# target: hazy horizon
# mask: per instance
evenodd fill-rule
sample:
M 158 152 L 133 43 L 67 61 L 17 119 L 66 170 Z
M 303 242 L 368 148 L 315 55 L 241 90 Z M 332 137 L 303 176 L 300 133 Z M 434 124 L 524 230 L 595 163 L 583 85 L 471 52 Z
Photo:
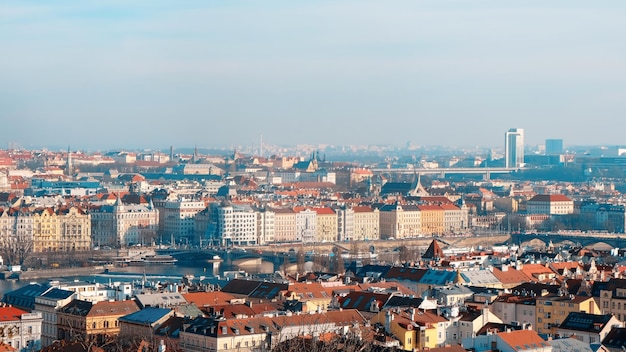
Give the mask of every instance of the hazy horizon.
M 16 144 L 22 147 L 61 146 L 92 150 L 131 149 L 161 149 L 165 146 L 204 147 L 259 144 L 261 134 L 265 143 L 275 145 L 394 145 L 503 147 L 506 129 L 524 128 L 526 145 L 542 145 L 545 139 L 563 139 L 566 145 L 625 145 L 622 131 L 626 126 L 626 45 L 620 33 L 626 33 L 626 2 L 534 1 L 511 3 L 493 0 L 477 1 L 313 1 L 143 2 L 60 2 L 29 1 L 0 2 L 0 78 L 0 145 Z

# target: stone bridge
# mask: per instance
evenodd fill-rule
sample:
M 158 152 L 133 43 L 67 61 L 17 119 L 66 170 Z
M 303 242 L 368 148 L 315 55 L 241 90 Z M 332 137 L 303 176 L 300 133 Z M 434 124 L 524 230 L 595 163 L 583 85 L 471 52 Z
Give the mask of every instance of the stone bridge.
M 538 240 L 543 242 L 547 245 L 551 242 L 556 245 L 557 243 L 568 242 L 585 247 L 590 247 L 596 244 L 604 243 L 614 248 L 626 248 L 626 235 L 622 234 L 589 233 L 577 233 L 573 234 L 569 233 L 536 233 L 530 234 L 512 233 L 510 242 L 514 244 L 521 244 L 529 242 L 533 240 Z

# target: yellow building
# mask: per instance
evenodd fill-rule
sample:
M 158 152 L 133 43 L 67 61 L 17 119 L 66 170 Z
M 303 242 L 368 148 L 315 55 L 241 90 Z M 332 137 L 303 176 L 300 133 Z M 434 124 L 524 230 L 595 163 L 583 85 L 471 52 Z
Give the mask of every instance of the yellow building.
M 380 238 L 379 221 L 379 211 L 380 210 L 365 206 L 356 206 L 352 208 L 353 210 L 353 229 L 354 231 L 353 240 L 361 241 L 368 240 L 377 240 Z
M 444 224 L 444 210 L 441 206 L 437 205 L 419 205 L 418 207 L 421 214 L 421 233 L 426 235 L 437 234 L 441 234 L 445 231 Z
M 92 304 L 92 302 L 80 300 L 74 300 L 58 311 L 57 316 L 57 326 L 60 339 L 75 341 L 96 341 L 100 343 L 109 341 L 110 337 L 118 335 L 120 331 L 118 318 L 139 311 L 139 308 L 135 302 L 131 300 L 125 301 L 103 301 Z
M 326 207 L 321 208 L 312 208 L 317 213 L 316 218 L 316 242 L 333 242 L 337 241 L 337 215 L 333 209 Z
M 382 239 L 394 238 L 399 239 L 417 237 L 421 235 L 421 213 L 416 205 L 409 205 L 390 204 L 382 206 L 379 210 L 379 221 L 380 235 Z
M 544 296 L 536 298 L 535 314 L 536 318 L 535 326 L 537 333 L 542 334 L 554 333 L 555 329 L 563 322 L 570 312 L 583 312 L 591 314 L 600 314 L 601 312 L 594 298 L 589 296 L 566 295 L 557 296 Z
M 445 335 L 445 327 L 446 319 L 428 311 L 422 311 L 415 308 L 397 311 L 389 310 L 379 312 L 371 321 L 372 325 L 378 323 L 384 325 L 386 332 L 391 334 L 400 342 L 402 349 L 407 351 L 422 350 L 426 348 L 434 348 L 441 345 L 439 336 Z
M 60 252 L 87 251 L 91 249 L 91 224 L 90 215 L 85 213 L 83 209 L 76 207 L 54 209 L 52 208 L 43 208 L 37 209 L 32 212 L 33 224 L 33 252 L 37 253 L 46 252 Z
M 283 301 L 291 300 L 295 300 L 303 303 L 305 312 L 321 312 L 326 311 L 331 303 L 333 295 L 332 294 L 332 289 L 328 289 L 324 287 L 319 283 L 305 282 L 307 283 L 290 283 L 288 289 L 281 292 L 280 296 Z

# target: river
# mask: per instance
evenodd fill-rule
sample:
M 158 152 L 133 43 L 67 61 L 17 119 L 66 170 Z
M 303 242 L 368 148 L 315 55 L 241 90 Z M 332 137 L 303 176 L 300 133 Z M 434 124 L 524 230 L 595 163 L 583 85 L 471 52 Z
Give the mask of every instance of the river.
M 105 283 L 110 282 L 129 282 L 140 279 L 145 274 L 148 280 L 155 281 L 180 282 L 183 276 L 191 275 L 197 279 L 201 277 L 216 277 L 224 278 L 228 272 L 239 271 L 244 271 L 251 275 L 273 273 L 276 269 L 273 263 L 263 261 L 260 265 L 243 267 L 229 266 L 222 263 L 203 263 L 199 265 L 195 265 L 192 263 L 185 263 L 169 265 L 147 265 L 141 266 L 115 267 L 108 269 L 109 273 L 98 274 L 83 276 L 68 276 L 55 278 L 62 281 L 83 281 Z M 5 281 L 0 279 L 0 298 L 7 292 L 11 292 L 32 282 L 44 283 L 55 279 L 39 279 L 35 280 Z

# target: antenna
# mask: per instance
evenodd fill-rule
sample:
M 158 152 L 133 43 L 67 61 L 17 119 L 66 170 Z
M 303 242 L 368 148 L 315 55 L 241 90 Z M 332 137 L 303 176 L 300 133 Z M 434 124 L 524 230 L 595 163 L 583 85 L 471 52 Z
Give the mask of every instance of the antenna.
M 261 133 L 260 136 L 260 143 L 259 156 L 262 157 L 263 157 L 263 137 Z

